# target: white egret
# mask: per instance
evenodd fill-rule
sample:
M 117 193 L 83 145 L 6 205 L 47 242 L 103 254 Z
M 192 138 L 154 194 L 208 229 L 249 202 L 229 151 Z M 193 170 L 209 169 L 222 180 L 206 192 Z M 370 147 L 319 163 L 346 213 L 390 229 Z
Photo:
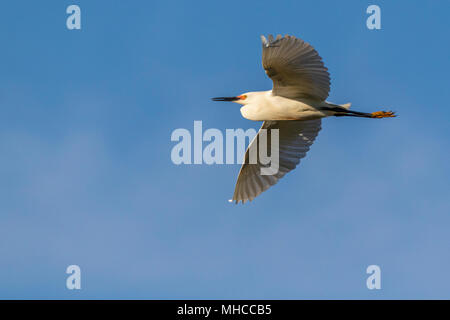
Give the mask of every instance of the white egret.
M 250 120 L 259 121 L 264 121 L 260 130 L 247 149 L 244 161 L 238 176 L 232 201 L 244 203 L 250 201 L 276 183 L 288 172 L 294 169 L 309 149 L 321 128 L 321 118 L 332 116 L 340 117 L 345 116 L 375 118 L 396 117 L 392 111 L 381 111 L 370 113 L 360 112 L 349 110 L 351 104 L 338 105 L 326 101 L 330 88 L 330 77 L 328 72 L 316 50 L 309 44 L 298 38 L 287 35 L 283 38 L 280 34 L 275 38 L 270 34 L 267 39 L 261 36 L 263 46 L 262 57 L 262 63 L 266 73 L 273 81 L 273 90 L 256 92 L 248 92 L 237 96 L 212 98 L 216 101 L 231 101 L 243 105 L 240 110 L 243 117 Z M 261 175 L 260 170 L 264 165 L 258 160 L 256 164 L 249 163 L 249 148 L 258 141 L 262 129 L 279 129 L 279 171 L 272 175 Z M 267 143 L 270 143 L 270 130 L 268 130 Z

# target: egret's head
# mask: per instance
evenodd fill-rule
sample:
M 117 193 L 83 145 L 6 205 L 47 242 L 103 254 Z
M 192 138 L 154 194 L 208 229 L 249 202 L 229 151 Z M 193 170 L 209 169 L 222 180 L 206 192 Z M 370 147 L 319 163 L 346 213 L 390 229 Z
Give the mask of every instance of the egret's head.
M 244 105 L 248 103 L 249 103 L 249 98 L 251 97 L 251 93 L 245 93 L 238 96 L 230 97 L 220 97 L 212 98 L 213 101 L 229 101 Z

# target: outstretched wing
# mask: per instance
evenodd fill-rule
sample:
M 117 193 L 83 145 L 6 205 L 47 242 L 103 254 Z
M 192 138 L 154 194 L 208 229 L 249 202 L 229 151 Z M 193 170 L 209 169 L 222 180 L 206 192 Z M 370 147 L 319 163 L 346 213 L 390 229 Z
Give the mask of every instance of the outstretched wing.
M 264 69 L 273 82 L 272 94 L 292 99 L 306 98 L 323 101 L 327 98 L 330 88 L 330 77 L 328 71 L 317 52 L 311 45 L 304 41 L 295 37 L 287 35 L 283 38 L 279 34 L 275 40 L 272 35 L 268 35 L 268 40 L 263 36 L 261 36 L 263 45 L 262 62 Z
M 288 172 L 294 169 L 300 161 L 306 154 L 321 129 L 321 119 L 316 120 L 300 121 L 265 121 L 262 126 L 257 135 L 250 144 L 246 151 L 244 163 L 241 167 L 238 177 L 233 197 L 230 201 L 234 201 L 237 203 L 241 201 L 244 203 L 249 200 L 252 200 L 271 186 L 275 184 Z M 249 149 L 255 147 L 259 140 L 261 129 L 279 129 L 279 155 L 278 172 L 272 175 L 261 175 L 261 168 L 268 168 L 271 164 L 265 165 L 261 164 L 258 151 L 257 163 L 253 164 L 249 164 L 250 154 Z M 267 150 L 271 151 L 271 130 L 267 130 Z

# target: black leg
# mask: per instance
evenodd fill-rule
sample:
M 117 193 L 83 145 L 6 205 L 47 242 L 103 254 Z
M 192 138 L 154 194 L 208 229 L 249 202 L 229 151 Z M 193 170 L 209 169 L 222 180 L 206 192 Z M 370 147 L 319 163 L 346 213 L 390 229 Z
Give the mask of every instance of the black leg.
M 337 107 L 323 107 L 320 109 L 328 111 L 340 112 L 334 115 L 335 116 L 347 116 L 362 117 L 366 117 L 370 118 L 373 116 L 369 113 L 367 113 L 350 110 L 341 107 L 335 106 Z
M 340 113 L 334 114 L 335 117 L 350 116 L 348 117 L 360 117 L 371 118 L 373 117 L 369 114 L 360 114 L 346 113 L 342 113 L 344 112 Z

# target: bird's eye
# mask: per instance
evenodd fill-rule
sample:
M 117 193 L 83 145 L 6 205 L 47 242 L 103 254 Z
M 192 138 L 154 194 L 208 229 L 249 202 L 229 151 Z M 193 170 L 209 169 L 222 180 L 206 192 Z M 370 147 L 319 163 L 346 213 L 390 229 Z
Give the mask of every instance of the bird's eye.
M 237 97 L 241 100 L 244 100 L 248 97 L 245 95 L 241 95 Z

